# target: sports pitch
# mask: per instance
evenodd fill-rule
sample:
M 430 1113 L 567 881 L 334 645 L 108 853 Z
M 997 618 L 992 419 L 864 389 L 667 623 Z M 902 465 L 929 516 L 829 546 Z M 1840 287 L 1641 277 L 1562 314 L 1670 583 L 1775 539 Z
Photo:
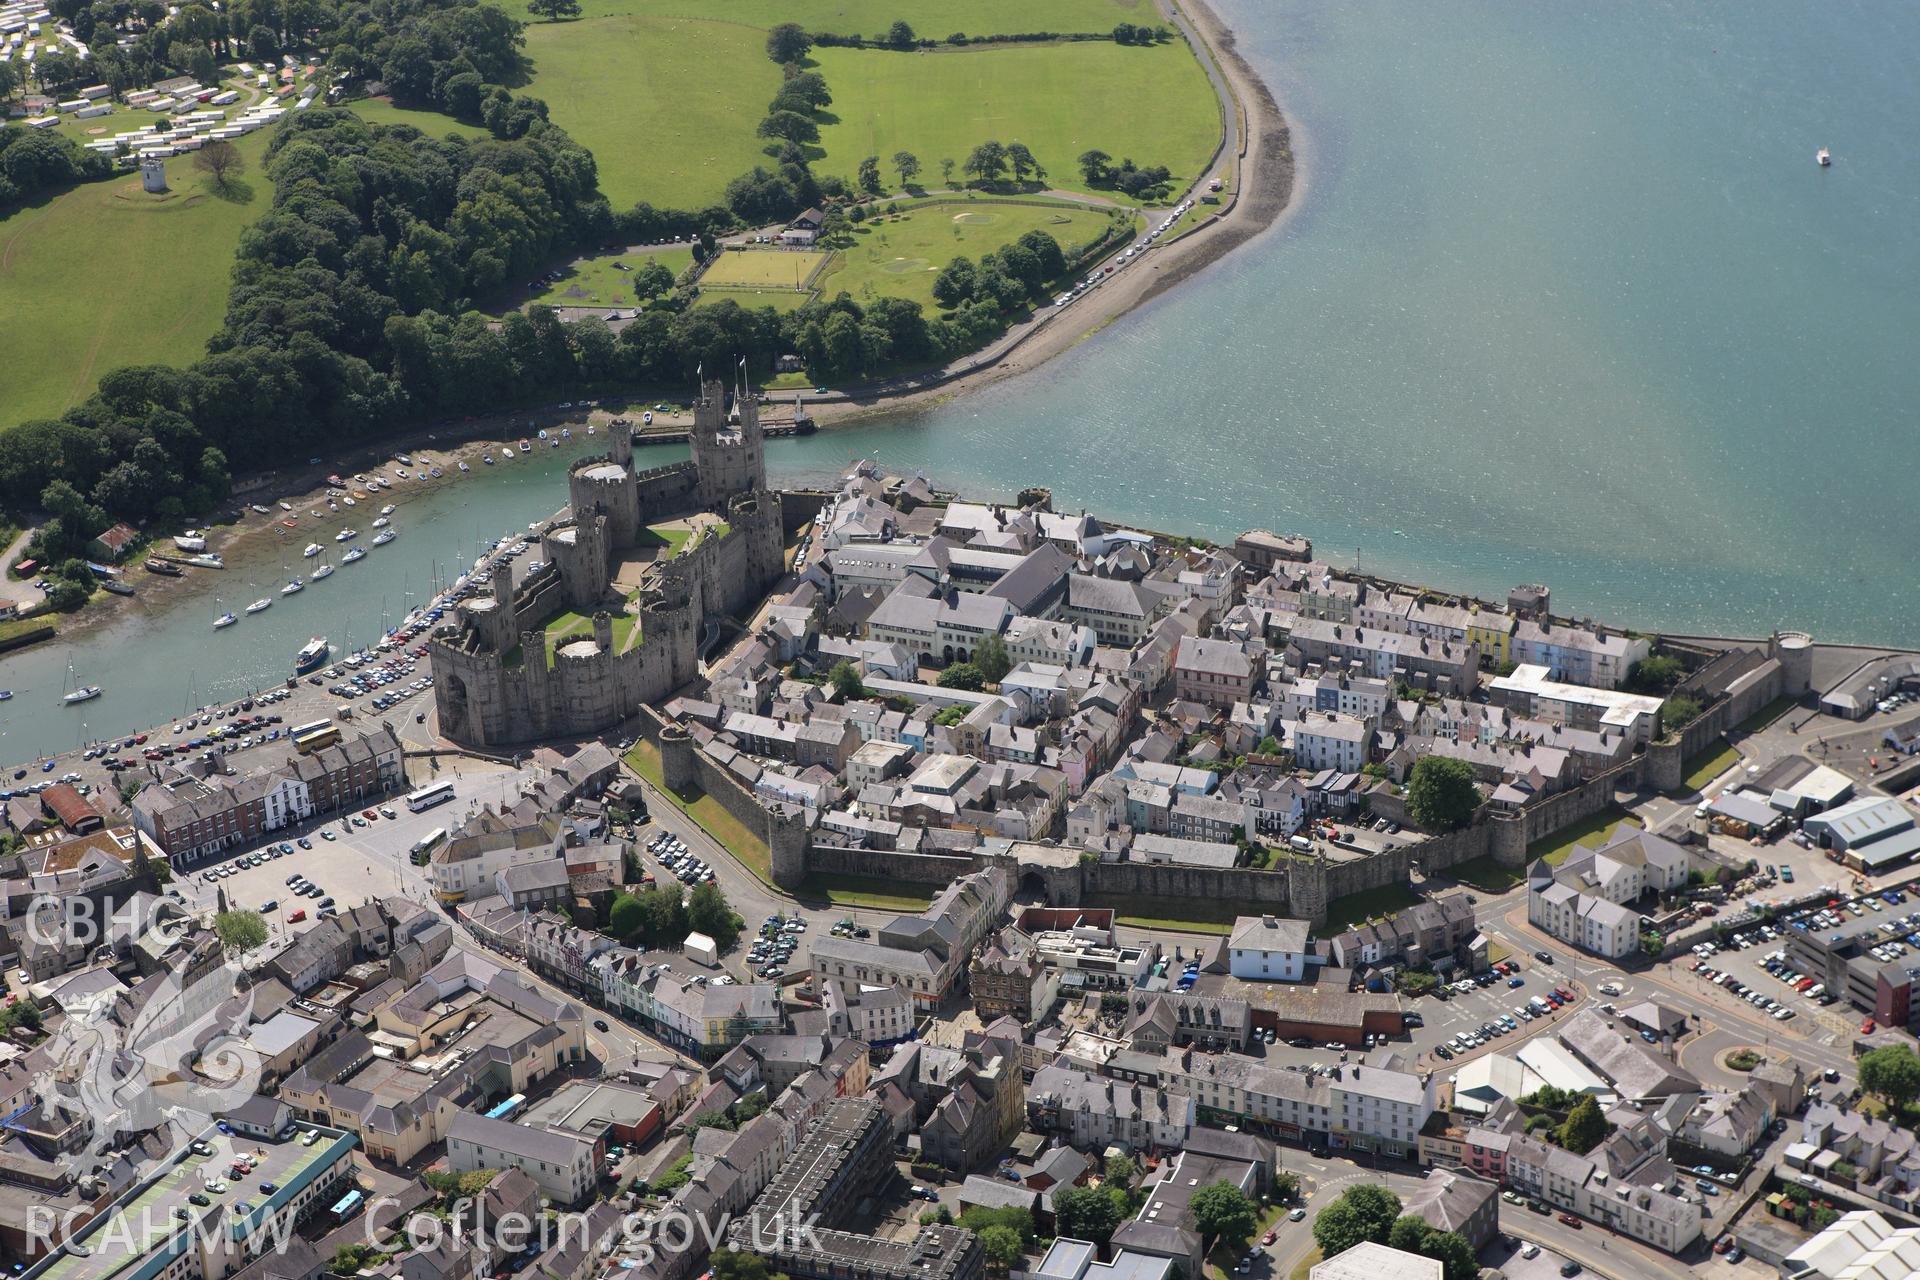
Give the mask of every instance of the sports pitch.
M 826 253 L 808 250 L 752 249 L 722 252 L 701 277 L 701 285 L 723 287 L 801 289 L 826 258 Z

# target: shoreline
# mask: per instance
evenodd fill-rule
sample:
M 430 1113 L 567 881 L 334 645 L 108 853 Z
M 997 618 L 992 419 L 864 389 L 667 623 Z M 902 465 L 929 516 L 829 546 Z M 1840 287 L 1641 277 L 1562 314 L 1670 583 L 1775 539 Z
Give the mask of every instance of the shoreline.
M 277 534 L 287 539 L 289 577 L 306 561 L 297 554 L 305 542 L 300 528 L 287 529 L 282 519 L 307 519 L 316 508 L 335 520 L 341 513 L 327 508 L 327 474 L 337 474 L 350 481 L 345 492 L 358 493 L 350 477 L 378 470 L 392 478 L 394 452 L 443 468 L 442 478 L 414 479 L 414 467 L 408 466 L 409 478 L 364 499 L 356 498 L 355 512 L 368 507 L 368 522 L 389 502 L 396 506 L 395 521 L 404 517 L 410 501 L 460 481 L 460 461 L 479 471 L 481 453 L 504 446 L 500 438 L 465 433 L 443 424 L 432 428 L 423 426 L 381 443 L 364 445 L 328 462 L 255 475 L 236 487 L 230 497 L 237 507 L 231 522 L 200 527 L 209 549 L 232 563 L 253 556 Z M 151 574 L 142 567 L 149 556 L 185 557 L 172 546 L 172 535 L 158 535 L 146 551 L 121 564 L 121 580 L 137 589 L 132 598 L 97 592 L 85 609 L 70 615 L 52 615 L 59 642 L 74 640 L 142 614 L 175 607 L 183 598 L 205 593 L 208 586 L 218 586 L 231 570 L 183 566 L 179 577 Z M 587 440 L 595 446 L 604 440 L 611 412 L 589 410 L 596 432 Z M 557 420 L 527 432 L 579 425 L 584 430 L 587 420 Z M 1 653 L 0 660 L 48 643 L 44 640 Z M 577 436 L 561 445 L 575 456 L 582 452 Z M 255 501 L 272 508 L 265 516 L 250 508 Z M 478 430 L 487 424 L 477 421 L 457 425 Z M 278 508 L 282 500 L 294 507 L 292 513 Z
M 1270 90 L 1238 51 L 1236 37 L 1205 0 L 1185 0 L 1168 17 L 1186 19 L 1202 46 L 1194 54 L 1217 65 L 1235 111 L 1224 127 L 1220 157 L 1234 156 L 1234 201 L 1220 216 L 1153 250 L 1137 265 L 1092 291 L 1081 306 L 1029 331 L 988 362 L 928 385 L 864 395 L 857 389 L 821 401 L 799 392 L 810 416 L 824 428 L 952 399 L 1038 368 L 1207 270 L 1237 249 L 1281 224 L 1305 181 L 1292 147 L 1291 127 Z M 421 423 L 326 458 L 321 464 L 288 467 L 245 477 L 232 490 L 234 522 L 207 526 L 208 549 L 226 556 L 257 544 L 268 531 L 284 531 L 277 502 L 288 501 L 300 515 L 325 502 L 326 477 L 386 468 L 393 453 L 426 454 L 449 472 L 442 480 L 404 481 L 405 487 L 385 490 L 399 506 L 406 497 L 457 480 L 459 460 L 473 465 L 493 436 L 514 437 L 524 422 L 528 431 L 595 424 L 597 436 L 620 411 L 638 412 L 636 395 L 610 395 L 623 409 L 524 409 L 462 422 Z M 137 588 L 135 597 L 94 598 L 81 612 L 52 619 L 59 640 L 74 639 L 191 592 L 196 575 L 221 574 L 222 570 L 187 568 L 178 579 L 147 573 L 132 559 L 123 568 L 122 580 Z M 147 554 L 172 554 L 170 536 L 161 536 Z M 769 408 L 790 397 L 762 389 Z M 275 508 L 269 517 L 250 510 L 256 500 Z
M 1222 155 L 1234 152 L 1236 127 L 1244 120 L 1244 154 L 1238 155 L 1234 202 L 1220 217 L 1197 227 L 1168 244 L 1156 246 L 1141 263 L 1101 285 L 1080 304 L 1022 337 L 1000 356 L 929 385 L 863 395 L 857 388 L 825 401 L 808 401 L 808 413 L 824 426 L 862 421 L 879 415 L 948 400 L 1036 369 L 1200 274 L 1248 242 L 1281 225 L 1305 188 L 1305 175 L 1293 148 L 1291 125 L 1271 91 L 1238 50 L 1236 36 L 1205 0 L 1182 0 L 1178 7 L 1204 45 L 1195 56 L 1214 59 L 1237 110 L 1235 121 L 1227 122 Z M 1069 315 L 1079 318 L 1063 325 Z

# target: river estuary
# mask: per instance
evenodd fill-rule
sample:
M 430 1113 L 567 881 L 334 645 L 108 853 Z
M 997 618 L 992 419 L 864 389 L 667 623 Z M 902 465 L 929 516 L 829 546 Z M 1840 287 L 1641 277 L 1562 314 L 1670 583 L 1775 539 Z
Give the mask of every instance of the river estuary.
M 1324 557 L 1415 581 L 1500 595 L 1516 581 L 1551 583 L 1557 608 L 1650 627 L 1755 635 L 1788 623 L 1828 640 L 1920 643 L 1914 564 L 1915 464 L 1920 176 L 1907 140 L 1920 100 L 1907 60 L 1920 42 L 1920 11 L 1891 4 L 1543 7 L 1517 0 L 1414 6 L 1390 1 L 1214 0 L 1291 117 L 1307 180 L 1285 225 L 1048 366 L 939 407 L 769 445 L 776 481 L 824 480 L 861 455 L 985 497 L 1049 484 L 1060 507 L 1086 507 L 1147 526 L 1226 537 L 1253 524 L 1309 534 Z M 296 596 L 282 598 L 279 553 L 256 551 L 158 607 L 135 601 L 123 620 L 0 660 L 0 759 L 17 760 L 177 716 L 188 707 L 278 682 L 309 635 L 362 644 L 474 558 L 487 540 L 551 513 L 564 499 L 564 461 L 592 443 L 575 440 L 401 501 L 398 540 Z M 76 681 L 105 686 L 103 698 L 73 709 L 58 704 L 70 660 Z M 214 614 L 271 593 L 272 609 L 215 633 Z M 644 466 L 685 455 L 655 448 Z

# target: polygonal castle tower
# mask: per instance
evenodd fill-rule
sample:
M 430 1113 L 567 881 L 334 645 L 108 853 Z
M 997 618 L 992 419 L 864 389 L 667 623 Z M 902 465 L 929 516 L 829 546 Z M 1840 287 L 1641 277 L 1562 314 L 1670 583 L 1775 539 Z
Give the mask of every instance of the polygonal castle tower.
M 465 601 L 431 640 L 440 733 L 473 745 L 498 745 L 597 732 L 632 716 L 643 703 L 658 701 L 696 678 L 703 625 L 713 616 L 737 613 L 758 598 L 784 571 L 784 526 L 780 495 L 765 488 L 764 437 L 755 403 L 745 389 L 731 406 L 723 383 L 706 382 L 696 407 L 691 461 L 634 473 L 631 435 L 616 426 L 605 455 L 580 459 L 568 469 L 569 511 L 544 529 L 544 565 L 515 587 L 507 564 L 494 569 L 487 595 Z M 616 652 L 614 616 L 607 611 L 617 556 L 643 542 L 649 524 L 696 511 L 714 512 L 726 521 L 725 533 L 710 533 L 672 557 L 652 563 L 634 600 L 638 636 Z M 564 609 L 590 615 L 592 633 L 569 636 L 549 653 L 544 623 Z
M 716 509 L 733 495 L 766 489 L 764 435 L 759 419 L 757 400 L 750 393 L 737 397 L 729 410 L 726 385 L 718 381 L 703 382 L 699 399 L 695 402 L 691 443 L 692 461 L 698 473 L 697 500 L 703 509 Z

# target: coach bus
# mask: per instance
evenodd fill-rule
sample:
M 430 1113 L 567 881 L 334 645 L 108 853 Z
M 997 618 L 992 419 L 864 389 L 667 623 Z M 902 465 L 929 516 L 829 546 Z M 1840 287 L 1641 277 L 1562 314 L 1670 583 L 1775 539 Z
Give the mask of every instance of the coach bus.
M 304 755 L 325 747 L 337 744 L 342 739 L 337 724 L 328 720 L 320 720 L 291 728 L 289 734 L 297 752 Z
M 408 807 L 415 812 L 420 812 L 453 799 L 455 794 L 453 783 L 449 780 L 418 789 L 410 794 L 407 798 Z

